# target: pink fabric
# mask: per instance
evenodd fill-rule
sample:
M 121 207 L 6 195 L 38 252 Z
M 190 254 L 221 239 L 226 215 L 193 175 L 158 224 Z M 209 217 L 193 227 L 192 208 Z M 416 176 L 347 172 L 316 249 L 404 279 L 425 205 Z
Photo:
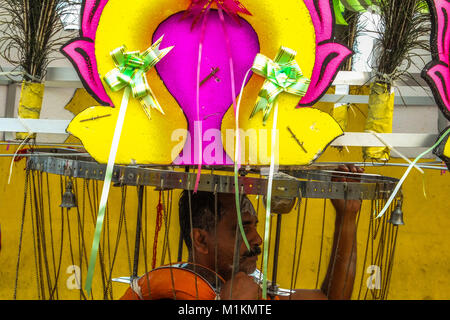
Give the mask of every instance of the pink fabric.
M 197 118 L 196 103 L 197 60 L 201 29 L 197 27 L 191 30 L 192 19 L 180 20 L 184 12 L 180 12 L 170 17 L 159 25 L 153 36 L 154 41 L 165 34 L 161 46 L 175 46 L 173 50 L 161 61 L 156 65 L 156 69 L 170 92 L 180 105 L 187 118 L 191 142 L 186 144 L 181 158 L 177 159 L 174 163 L 188 165 L 199 164 L 195 146 L 199 133 L 195 128 L 194 122 Z M 220 68 L 215 75 L 220 81 L 218 83 L 213 76 L 200 87 L 199 104 L 200 108 L 199 113 L 203 134 L 210 130 L 218 130 L 219 136 L 223 117 L 233 102 L 233 98 L 231 94 L 231 76 L 227 51 L 223 30 L 217 10 L 211 10 L 208 15 L 208 22 L 206 26 L 203 47 L 200 77 L 201 81 L 210 74 L 213 68 Z M 247 71 L 252 65 L 255 57 L 259 50 L 259 44 L 257 35 L 252 26 L 240 17 L 241 23 L 237 23 L 229 17 L 225 16 L 225 22 L 231 45 L 231 53 L 234 67 L 235 87 L 240 87 Z M 203 153 L 207 147 L 223 153 L 221 160 L 210 163 L 208 159 L 203 159 L 202 164 L 232 164 L 233 162 L 225 153 L 220 139 L 211 138 L 212 141 L 204 142 L 202 147 Z
M 339 67 L 353 52 L 342 44 L 332 42 L 334 23 L 333 11 L 331 9 L 329 0 L 303 0 L 309 10 L 316 34 L 316 58 L 310 84 L 306 94 L 300 100 L 298 107 L 311 106 L 317 102 L 323 95 L 332 83 L 338 71 Z
M 446 118 L 450 120 L 450 62 L 450 1 L 434 0 L 427 1 L 430 5 L 430 10 L 432 17 L 431 53 L 433 58 L 431 62 L 426 65 L 422 72 L 422 76 L 427 82 L 431 88 L 437 104 Z
M 73 65 L 79 76 L 85 88 L 101 105 L 108 106 L 114 106 L 106 92 L 99 76 L 95 54 L 95 37 L 99 22 L 100 17 L 108 0 L 84 0 L 81 12 L 82 13 L 80 36 L 70 41 L 61 48 L 61 52 L 66 56 Z
M 82 15 L 82 23 L 81 36 L 86 37 L 91 39 L 95 39 L 95 37 L 101 15 L 106 4 L 107 4 L 108 0 L 87 0 L 83 2 Z

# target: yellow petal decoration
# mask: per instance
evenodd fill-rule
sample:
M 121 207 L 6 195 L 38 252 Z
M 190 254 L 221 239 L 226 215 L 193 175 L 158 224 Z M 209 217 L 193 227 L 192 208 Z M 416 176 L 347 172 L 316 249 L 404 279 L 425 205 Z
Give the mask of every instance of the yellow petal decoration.
M 443 155 L 448 158 L 450 158 L 450 138 L 448 141 L 447 139 L 446 145 L 445 143 Z
M 86 89 L 82 88 L 75 89 L 75 91 L 71 100 L 67 104 L 64 109 L 70 112 L 75 116 L 84 110 L 92 106 L 98 105 L 98 102 L 88 93 Z M 71 144 L 81 144 L 81 141 L 72 135 L 69 135 L 64 143 Z
M 438 140 L 442 139 L 442 140 L 439 144 L 433 151 L 433 153 L 443 160 L 446 165 L 450 170 L 450 135 L 448 131 L 450 130 L 450 126 L 443 130 L 444 131 L 439 134 Z
M 309 165 L 318 158 L 332 141 L 344 133 L 338 123 L 327 113 L 314 108 L 295 108 L 299 98 L 289 95 L 279 96 L 279 107 L 277 124 L 278 132 L 278 142 L 279 146 L 277 163 L 281 165 Z M 242 158 L 241 164 L 270 165 L 271 143 L 271 130 L 273 122 L 273 113 L 268 119 L 265 126 L 262 122 L 262 112 L 248 120 L 254 106 L 250 103 L 245 103 L 243 98 L 240 115 L 241 154 Z M 222 139 L 225 150 L 229 156 L 233 158 L 234 152 L 234 133 L 235 123 L 233 110 L 229 110 L 224 117 L 222 125 Z
M 171 164 L 174 156 L 178 155 L 182 150 L 186 136 L 186 130 L 176 130 L 180 128 L 178 121 L 172 121 L 168 117 L 158 113 L 152 114 L 152 120 L 149 120 L 143 113 L 140 104 L 134 104 L 129 106 L 126 114 L 121 137 L 116 157 L 115 164 Z M 107 163 L 115 126 L 120 108 L 114 108 L 97 106 L 88 108 L 76 116 L 71 122 L 67 129 L 67 131 L 81 140 L 85 148 L 93 157 L 98 163 Z M 181 111 L 171 110 L 172 114 L 181 118 Z M 174 138 L 175 142 L 171 140 L 173 131 L 178 133 Z

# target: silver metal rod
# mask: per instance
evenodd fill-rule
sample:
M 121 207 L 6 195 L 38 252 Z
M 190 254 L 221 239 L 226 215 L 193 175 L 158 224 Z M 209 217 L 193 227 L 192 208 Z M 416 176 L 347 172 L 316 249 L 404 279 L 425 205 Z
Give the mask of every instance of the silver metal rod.
M 21 157 L 40 156 L 55 156 L 55 154 L 53 153 L 40 153 L 36 154 L 16 154 L 16 157 Z M 67 154 L 58 154 L 58 157 L 69 156 L 73 157 L 74 156 L 90 156 L 90 154 L 88 153 L 69 153 Z M 12 157 L 15 155 L 13 154 L 0 154 L 0 157 Z
M 410 164 L 396 163 L 383 163 L 361 162 L 322 162 L 320 163 L 315 163 L 314 165 L 318 166 L 323 165 L 333 165 L 348 164 L 352 164 L 357 166 L 366 167 L 372 167 L 389 166 L 393 166 L 408 167 L 409 165 Z M 422 168 L 426 169 L 447 170 L 448 168 L 444 166 L 440 165 L 432 165 L 435 164 L 430 162 L 430 166 L 427 162 L 426 164 L 416 163 L 416 166 Z
M 83 148 L 85 147 L 81 144 L 74 144 L 58 143 L 54 143 L 38 142 L 34 142 L 33 145 L 40 146 L 53 146 L 72 147 L 79 147 Z M 0 142 L 0 145 L 19 145 L 23 142 L 21 141 L 3 141 L 5 142 Z

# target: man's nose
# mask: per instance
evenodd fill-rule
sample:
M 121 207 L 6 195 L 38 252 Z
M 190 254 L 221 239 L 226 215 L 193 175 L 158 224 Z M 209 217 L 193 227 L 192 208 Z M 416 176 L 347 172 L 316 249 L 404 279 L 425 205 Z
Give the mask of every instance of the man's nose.
M 261 246 L 263 242 L 262 239 L 259 234 L 256 228 L 251 232 L 251 233 L 248 238 L 249 242 L 252 246 Z

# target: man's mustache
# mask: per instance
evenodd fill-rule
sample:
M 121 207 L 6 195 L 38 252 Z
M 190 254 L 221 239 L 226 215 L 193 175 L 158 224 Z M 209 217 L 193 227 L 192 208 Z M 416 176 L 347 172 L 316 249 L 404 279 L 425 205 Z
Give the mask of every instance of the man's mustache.
M 260 254 L 262 253 L 260 252 L 262 252 L 260 247 L 258 246 L 256 246 L 252 248 L 251 247 L 250 251 L 245 252 L 243 255 L 244 258 L 256 256 Z

